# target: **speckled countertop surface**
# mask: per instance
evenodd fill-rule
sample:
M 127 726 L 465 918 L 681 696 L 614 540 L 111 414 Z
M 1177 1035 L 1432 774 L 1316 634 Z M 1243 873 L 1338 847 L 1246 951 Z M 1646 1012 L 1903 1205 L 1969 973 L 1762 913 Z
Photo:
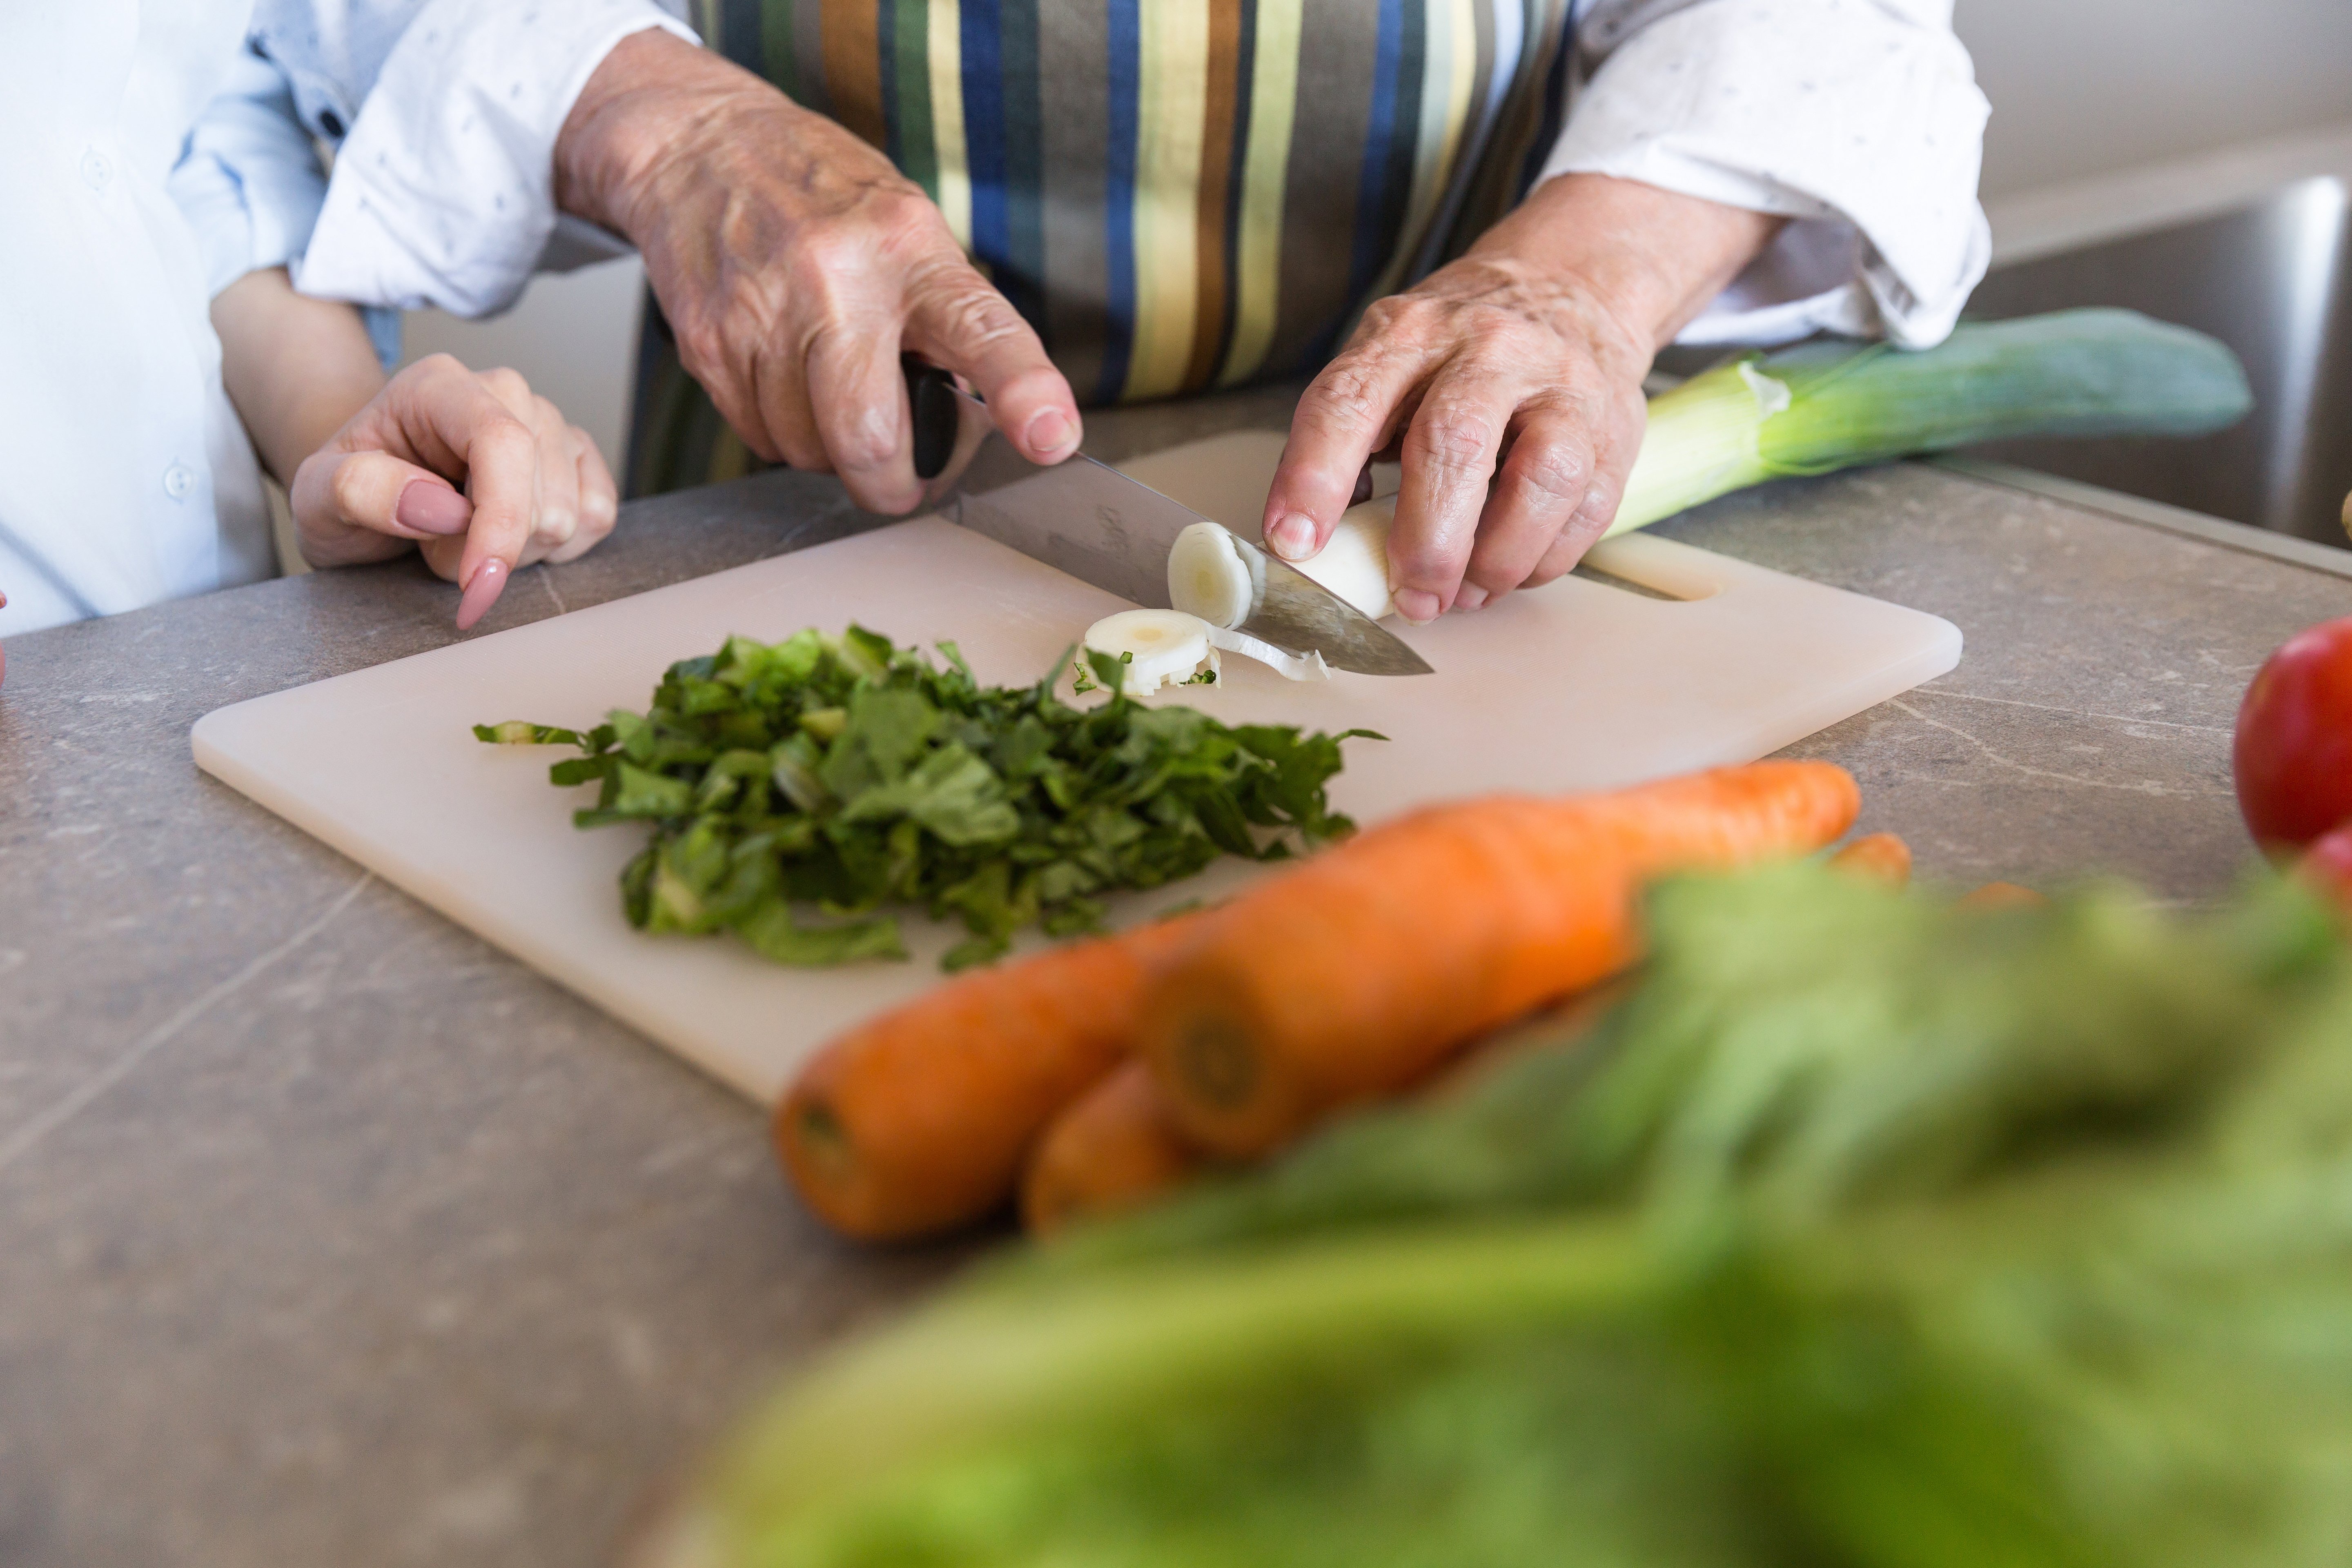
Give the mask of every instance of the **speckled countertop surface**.
M 291 579 L 13 640 L 0 704 L 0 1561 L 16 1568 L 605 1563 L 653 1487 L 775 1372 L 954 1268 L 957 1249 L 870 1254 L 835 1244 L 798 1210 L 770 1163 L 760 1116 L 711 1082 L 194 770 L 186 734 L 208 710 L 447 642 L 454 595 L 412 563 Z M 1929 878 L 2051 883 L 2097 869 L 2133 876 L 2169 900 L 2200 900 L 2224 887 L 2248 854 L 2229 794 L 2228 734 L 2239 692 L 2265 653 L 2300 626 L 2352 612 L 2352 581 L 1925 467 L 1905 466 L 1737 496 L 1662 528 L 1674 537 L 1950 617 L 1969 642 L 1956 673 L 1803 743 L 1862 776 L 1869 826 L 1902 831 Z M 613 542 L 580 563 L 520 574 L 486 629 L 519 624 L 818 542 L 862 524 L 829 481 L 780 474 L 632 507 Z M 1093 447 L 1118 457 L 1244 424 L 1281 424 L 1286 402 L 1264 395 L 1096 418 Z

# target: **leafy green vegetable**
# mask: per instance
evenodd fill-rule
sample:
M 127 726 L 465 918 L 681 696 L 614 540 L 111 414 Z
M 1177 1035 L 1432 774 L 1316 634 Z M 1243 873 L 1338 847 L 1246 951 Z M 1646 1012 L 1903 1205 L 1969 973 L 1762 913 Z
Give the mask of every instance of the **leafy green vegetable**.
M 772 962 L 811 966 L 905 954 L 894 905 L 959 919 L 971 934 L 946 955 L 950 969 L 999 957 L 1024 925 L 1061 937 L 1098 929 L 1107 892 L 1158 887 L 1197 872 L 1221 853 L 1273 860 L 1350 831 L 1353 824 L 1329 807 L 1325 785 L 1341 768 L 1339 742 L 1364 731 L 1335 736 L 1268 726 L 1227 727 L 1194 709 L 1142 706 L 1122 695 L 1120 661 L 1090 654 L 1089 672 L 1111 698 L 1083 711 L 1056 699 L 1052 676 L 1027 689 L 982 688 L 953 645 L 940 644 L 947 669 L 860 626 L 834 637 L 810 629 L 774 646 L 732 637 L 717 654 L 671 666 L 646 713 L 618 711 L 588 733 L 518 721 L 474 727 L 486 743 L 572 743 L 584 753 L 551 769 L 555 785 L 600 784 L 597 805 L 574 814 L 579 826 L 650 822 L 654 836 L 621 879 L 625 913 L 642 930 L 698 934 L 730 931 Z
M 714 1568 L 908 1563 L 1685 1568 L 2334 1568 L 2352 1555 L 2352 950 L 2317 905 L 2276 881 L 2191 924 L 2108 889 L 2042 909 L 1970 913 L 1801 867 L 1660 889 L 1645 983 L 1592 1031 L 1517 1051 L 1444 1100 L 1357 1120 L 1271 1170 L 1001 1265 L 818 1369 L 721 1454 L 694 1519 Z

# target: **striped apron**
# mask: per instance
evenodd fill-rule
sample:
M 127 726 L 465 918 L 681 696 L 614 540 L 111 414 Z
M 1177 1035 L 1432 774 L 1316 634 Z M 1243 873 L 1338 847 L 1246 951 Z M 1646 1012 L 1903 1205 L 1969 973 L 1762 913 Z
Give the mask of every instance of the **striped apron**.
M 1303 374 L 1327 360 L 1361 308 L 1454 256 L 1517 200 L 1558 134 L 1565 89 L 1570 0 L 692 0 L 692 19 L 711 46 L 883 151 L 934 199 L 975 261 L 1034 328 L 1083 404 L 1104 406 Z M 649 302 L 637 375 L 629 466 L 633 495 L 737 477 L 760 466 L 681 368 L 666 324 Z

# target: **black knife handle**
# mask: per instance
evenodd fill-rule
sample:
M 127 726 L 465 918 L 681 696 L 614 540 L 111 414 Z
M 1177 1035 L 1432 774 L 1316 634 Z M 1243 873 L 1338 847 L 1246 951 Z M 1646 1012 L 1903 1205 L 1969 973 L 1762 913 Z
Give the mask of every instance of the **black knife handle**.
M 958 437 L 960 408 L 953 380 L 950 374 L 911 353 L 902 353 L 901 360 L 911 410 L 914 471 L 919 479 L 928 482 L 942 474 L 953 453 Z

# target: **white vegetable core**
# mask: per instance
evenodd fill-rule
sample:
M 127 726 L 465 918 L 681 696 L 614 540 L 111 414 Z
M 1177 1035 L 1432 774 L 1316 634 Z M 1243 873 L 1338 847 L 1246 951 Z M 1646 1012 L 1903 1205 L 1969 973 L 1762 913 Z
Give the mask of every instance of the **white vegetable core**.
M 1220 524 L 1204 521 L 1189 526 L 1179 534 L 1169 555 L 1169 579 L 1171 604 L 1221 628 L 1233 628 L 1245 619 L 1256 596 L 1249 555 L 1237 547 L 1233 534 Z M 1290 563 L 1303 574 L 1374 620 L 1394 612 L 1388 570 L 1387 542 L 1396 500 L 1393 494 L 1360 504 L 1342 515 L 1328 545 L 1312 559 Z
M 1370 618 L 1377 620 L 1394 613 L 1387 546 L 1396 500 L 1391 494 L 1360 503 L 1343 513 L 1324 550 L 1307 561 L 1293 563 L 1297 569 Z
M 1180 532 L 1171 549 L 1168 569 L 1171 603 L 1178 609 L 1221 628 L 1234 627 L 1245 619 L 1255 596 L 1249 567 L 1232 533 L 1221 524 L 1205 521 L 1190 525 Z
M 1146 695 L 1167 684 L 1181 684 L 1192 679 L 1205 663 L 1213 672 L 1217 657 L 1211 645 L 1212 627 L 1200 617 L 1176 610 L 1138 609 L 1115 614 L 1095 623 L 1085 634 L 1085 647 L 1115 657 L 1127 656 L 1127 671 L 1122 689 L 1130 696 Z

